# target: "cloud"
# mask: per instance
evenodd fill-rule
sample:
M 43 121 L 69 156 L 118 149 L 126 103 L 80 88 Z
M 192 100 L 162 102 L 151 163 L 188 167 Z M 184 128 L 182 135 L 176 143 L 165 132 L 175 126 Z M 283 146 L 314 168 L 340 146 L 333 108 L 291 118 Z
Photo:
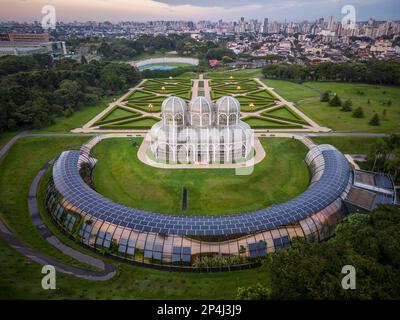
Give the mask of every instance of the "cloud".
M 228 0 L 219 0 L 217 4 L 215 0 L 154 0 L 152 1 L 164 3 L 170 5 L 176 6 L 183 5 L 190 5 L 200 7 L 219 7 L 228 8 L 240 6 L 256 4 L 263 5 L 265 4 L 265 1 L 259 0 L 234 0 L 236 1 Z

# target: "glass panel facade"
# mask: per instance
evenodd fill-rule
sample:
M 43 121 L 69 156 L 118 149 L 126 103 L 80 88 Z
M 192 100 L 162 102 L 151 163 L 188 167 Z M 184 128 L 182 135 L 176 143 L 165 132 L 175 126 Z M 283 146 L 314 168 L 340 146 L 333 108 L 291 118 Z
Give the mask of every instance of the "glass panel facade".
M 305 160 L 312 174 L 311 182 L 307 191 L 286 203 L 244 214 L 213 217 L 208 216 L 190 217 L 180 217 L 148 212 L 121 206 L 101 196 L 83 182 L 78 171 L 79 161 L 88 160 L 94 162 L 91 158 L 81 158 L 79 152 L 71 151 L 64 152 L 56 162 L 53 168 L 53 176 L 48 186 L 45 202 L 48 212 L 58 225 L 84 244 L 113 255 L 141 263 L 169 265 L 185 267 L 194 265 L 198 259 L 210 259 L 231 256 L 240 256 L 250 263 L 255 258 L 263 257 L 268 253 L 287 248 L 295 237 L 318 241 L 324 240 L 332 235 L 336 226 L 343 218 L 346 212 L 342 201 L 351 187 L 352 175 L 349 165 L 343 155 L 331 146 L 323 145 L 312 149 L 307 155 Z

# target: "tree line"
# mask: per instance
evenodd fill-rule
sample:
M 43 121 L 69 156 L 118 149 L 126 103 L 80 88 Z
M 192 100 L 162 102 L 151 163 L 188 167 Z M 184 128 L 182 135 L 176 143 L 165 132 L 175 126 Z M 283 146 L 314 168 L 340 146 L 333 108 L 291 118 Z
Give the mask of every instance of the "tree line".
M 236 58 L 236 54 L 231 50 L 226 48 L 225 43 L 220 41 L 216 42 L 211 39 L 205 39 L 201 41 L 196 40 L 187 35 L 170 35 L 166 36 L 160 35 L 155 36 L 147 35 L 143 35 L 134 40 L 120 39 L 98 39 L 97 45 L 94 41 L 87 43 L 92 43 L 92 46 L 97 47 L 97 52 L 106 59 L 113 60 L 119 60 L 134 59 L 139 57 L 144 54 L 152 55 L 158 52 L 163 53 L 170 51 L 176 51 L 178 55 L 185 56 L 191 56 L 199 58 L 202 64 L 206 65 L 206 60 L 213 59 L 222 60 L 225 56 L 232 59 Z M 80 42 L 75 40 L 70 40 L 70 44 L 74 46 L 79 46 Z
M 394 182 L 398 184 L 400 181 L 400 134 L 391 134 L 390 136 L 380 139 L 375 143 L 373 145 L 367 157 L 367 161 L 366 165 L 370 170 L 375 171 L 382 172 L 390 174 Z
M 47 55 L 40 54 L 29 56 L 5 56 L 0 58 L 0 131 L 11 130 L 18 128 L 38 128 L 51 125 L 56 117 L 69 116 L 85 105 L 97 103 L 105 96 L 114 94 L 135 84 L 140 80 L 141 76 L 138 70 L 128 65 L 106 62 L 91 61 L 90 63 L 71 60 L 54 60 Z
M 313 300 L 360 299 L 374 300 L 379 299 L 400 299 L 400 208 L 396 206 L 380 206 L 369 214 L 352 214 L 346 217 L 343 223 L 337 226 L 336 236 L 327 241 L 319 243 L 295 239 L 290 248 L 281 250 L 268 256 L 265 262 L 269 283 L 258 283 L 253 286 L 237 288 L 237 299 L 266 299 L 287 300 L 309 299 Z M 346 274 L 342 273 L 342 268 L 348 264 L 355 268 L 355 278 L 356 288 L 345 290 L 342 286 L 342 280 Z
M 356 62 L 334 63 L 328 62 L 320 64 L 316 66 L 307 66 L 283 63 L 277 64 L 269 64 L 263 68 L 263 73 L 266 78 L 271 78 L 295 81 L 327 81 L 350 82 L 357 82 L 375 84 L 400 85 L 400 62 L 394 61 L 383 61 L 372 59 L 365 62 Z

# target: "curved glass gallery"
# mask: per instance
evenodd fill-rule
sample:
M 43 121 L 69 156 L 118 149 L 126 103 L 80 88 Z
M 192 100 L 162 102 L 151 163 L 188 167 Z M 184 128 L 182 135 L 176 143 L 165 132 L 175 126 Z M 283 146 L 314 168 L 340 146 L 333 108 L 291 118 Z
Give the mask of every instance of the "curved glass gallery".
M 330 145 L 321 145 L 310 150 L 305 159 L 312 176 L 310 184 L 306 191 L 288 202 L 251 212 L 233 215 L 184 217 L 144 211 L 117 204 L 99 194 L 88 186 L 79 174 L 82 153 L 78 151 L 65 151 L 59 157 L 53 167 L 53 174 L 47 187 L 46 206 L 52 217 L 63 230 L 78 241 L 101 252 L 139 263 L 187 268 L 192 268 L 200 257 L 234 257 L 232 264 L 243 265 L 250 265 L 259 258 L 269 253 L 289 246 L 293 238 L 299 237 L 317 241 L 325 240 L 332 235 L 338 223 L 342 221 L 346 212 L 343 200 L 350 190 L 353 180 L 353 172 L 344 155 Z M 83 162 L 94 164 L 93 159 L 88 156 Z

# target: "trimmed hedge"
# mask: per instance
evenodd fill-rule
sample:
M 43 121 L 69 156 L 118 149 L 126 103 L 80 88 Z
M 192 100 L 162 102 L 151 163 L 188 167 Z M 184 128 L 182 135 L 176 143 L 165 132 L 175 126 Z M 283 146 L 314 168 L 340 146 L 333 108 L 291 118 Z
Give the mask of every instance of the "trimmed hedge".
M 253 128 L 257 128 L 276 129 L 295 129 L 302 128 L 302 126 L 300 125 L 292 125 L 284 123 L 281 122 L 281 121 L 268 118 L 265 118 L 253 116 L 249 116 L 249 117 L 242 118 L 241 120 L 247 123 Z M 255 120 L 264 122 L 265 120 L 266 124 L 267 125 L 258 125 L 260 124 L 253 125 L 249 123 L 251 120 Z M 276 125 L 268 125 L 267 123 L 272 123 L 276 123 Z
M 146 116 L 140 118 L 125 120 L 115 123 L 111 125 L 105 125 L 100 127 L 100 129 L 104 129 L 108 130 L 119 129 L 146 129 L 151 128 L 151 126 L 160 121 L 160 119 L 155 117 L 152 117 Z M 136 125 L 133 123 L 137 122 L 144 121 L 147 120 L 153 120 L 154 122 L 153 124 L 145 125 Z
M 301 124 L 305 124 L 308 125 L 308 122 L 303 119 L 303 118 L 290 108 L 285 105 L 277 108 L 275 108 L 271 110 L 267 110 L 261 113 L 261 115 L 279 120 L 284 120 L 293 122 Z M 281 110 L 279 109 L 284 109 L 287 111 L 297 119 L 292 119 L 274 115 L 273 114 L 274 111 Z
M 140 113 L 130 109 L 123 106 L 116 106 L 116 107 L 112 109 L 108 112 L 99 120 L 94 123 L 94 125 L 100 125 L 112 122 L 115 122 L 127 119 L 138 117 L 141 115 Z M 113 119 L 106 120 L 106 118 L 110 116 L 111 114 L 117 110 L 117 109 L 121 109 L 128 112 L 132 114 L 133 115 L 128 116 L 128 115 L 124 117 L 120 117 Z

